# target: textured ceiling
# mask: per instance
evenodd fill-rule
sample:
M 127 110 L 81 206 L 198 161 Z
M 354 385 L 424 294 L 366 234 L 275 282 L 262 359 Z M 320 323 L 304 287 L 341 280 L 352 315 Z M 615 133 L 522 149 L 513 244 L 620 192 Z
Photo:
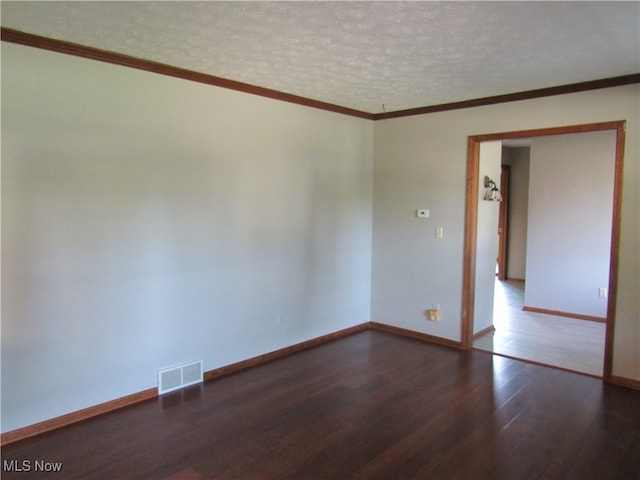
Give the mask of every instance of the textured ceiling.
M 182 2 L 1 2 L 2 26 L 146 59 L 372 113 L 428 106 L 636 73 L 640 71 L 640 2 Z

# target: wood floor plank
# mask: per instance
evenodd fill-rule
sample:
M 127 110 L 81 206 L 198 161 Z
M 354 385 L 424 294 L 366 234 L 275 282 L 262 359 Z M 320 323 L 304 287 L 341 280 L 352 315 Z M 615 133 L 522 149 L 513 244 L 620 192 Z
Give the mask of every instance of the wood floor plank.
M 352 335 L 263 365 L 3 447 L 3 479 L 59 478 L 70 479 L 336 479 L 484 478 L 491 479 L 640 479 L 640 392 L 605 384 L 594 378 L 521 362 L 479 351 L 465 352 L 373 330 Z M 38 473 L 36 461 L 62 463 L 61 472 Z M 30 466 L 30 471 L 16 471 L 18 466 Z

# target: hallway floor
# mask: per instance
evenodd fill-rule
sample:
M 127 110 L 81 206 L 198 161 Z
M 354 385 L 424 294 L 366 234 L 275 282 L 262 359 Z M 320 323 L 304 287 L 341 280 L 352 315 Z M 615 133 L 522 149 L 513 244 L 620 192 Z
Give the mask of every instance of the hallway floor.
M 501 281 L 496 280 L 494 310 L 494 322 L 495 332 L 484 336 L 474 342 L 474 348 L 503 355 L 601 377 L 603 372 L 605 329 L 604 323 L 569 318 L 523 311 L 524 293 L 524 282 L 515 280 Z

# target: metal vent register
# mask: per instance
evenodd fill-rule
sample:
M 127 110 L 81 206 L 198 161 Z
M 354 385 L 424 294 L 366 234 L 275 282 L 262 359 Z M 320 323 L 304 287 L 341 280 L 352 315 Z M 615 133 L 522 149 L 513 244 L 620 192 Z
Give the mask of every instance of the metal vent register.
M 161 394 L 177 390 L 184 387 L 202 382 L 203 381 L 202 360 L 183 364 L 158 370 L 158 393 Z

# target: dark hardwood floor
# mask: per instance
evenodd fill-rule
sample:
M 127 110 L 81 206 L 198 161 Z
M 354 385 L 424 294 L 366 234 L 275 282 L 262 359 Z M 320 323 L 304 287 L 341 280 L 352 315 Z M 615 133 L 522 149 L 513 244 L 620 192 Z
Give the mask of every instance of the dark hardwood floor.
M 464 352 L 376 331 L 366 331 L 221 379 L 155 399 L 2 448 L 3 478 L 126 479 L 439 479 L 640 479 L 640 391 L 603 384 L 600 380 L 476 351 Z M 61 463 L 61 472 L 37 472 L 46 465 L 38 462 Z M 29 467 L 30 471 L 10 472 L 11 467 Z

